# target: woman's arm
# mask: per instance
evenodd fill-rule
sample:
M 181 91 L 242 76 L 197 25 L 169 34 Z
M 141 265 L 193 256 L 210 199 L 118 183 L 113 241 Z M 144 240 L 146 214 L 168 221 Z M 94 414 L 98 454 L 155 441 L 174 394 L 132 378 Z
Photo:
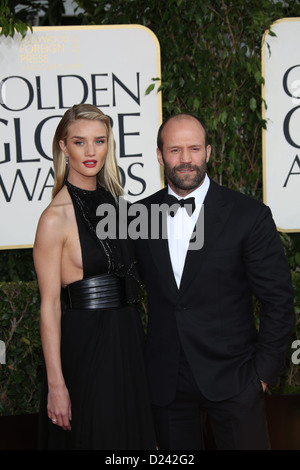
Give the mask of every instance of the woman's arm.
M 60 351 L 61 347 L 61 305 L 60 301 L 61 289 L 61 267 L 63 247 L 65 243 L 64 226 L 64 221 L 60 208 L 55 206 L 49 206 L 42 215 L 39 222 L 33 252 L 34 262 L 38 280 L 41 298 L 40 320 L 41 334 L 41 338 L 47 373 L 48 387 L 48 404 L 47 406 L 49 418 L 64 429 L 71 429 L 70 421 L 71 419 L 71 406 L 69 394 L 64 379 L 62 371 Z

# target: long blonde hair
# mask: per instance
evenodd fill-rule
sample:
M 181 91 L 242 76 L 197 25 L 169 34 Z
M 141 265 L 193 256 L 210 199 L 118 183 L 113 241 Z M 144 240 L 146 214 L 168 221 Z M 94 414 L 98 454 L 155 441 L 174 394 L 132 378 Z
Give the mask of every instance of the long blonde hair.
M 62 140 L 66 143 L 67 138 L 70 125 L 75 121 L 81 119 L 92 120 L 96 120 L 104 124 L 107 130 L 108 136 L 108 149 L 105 164 L 97 176 L 98 182 L 113 195 L 113 197 L 117 200 L 119 196 L 123 194 L 115 153 L 115 143 L 112 129 L 110 123 L 109 117 L 105 115 L 102 111 L 95 106 L 90 104 L 80 104 L 74 106 L 66 111 L 57 127 L 53 140 L 52 146 L 54 173 L 54 186 L 52 192 L 53 199 L 63 186 L 64 182 L 68 175 L 68 166 L 63 152 L 58 142 Z

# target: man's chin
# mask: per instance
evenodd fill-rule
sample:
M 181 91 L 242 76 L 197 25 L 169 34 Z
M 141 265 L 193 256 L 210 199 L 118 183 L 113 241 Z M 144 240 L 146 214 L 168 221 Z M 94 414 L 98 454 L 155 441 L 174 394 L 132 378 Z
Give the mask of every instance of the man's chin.
M 201 183 L 202 182 L 197 179 L 195 182 L 194 178 L 192 181 L 190 178 L 187 178 L 179 180 L 177 182 L 173 182 L 173 184 L 180 189 L 184 190 L 188 190 L 190 191 L 196 189 Z

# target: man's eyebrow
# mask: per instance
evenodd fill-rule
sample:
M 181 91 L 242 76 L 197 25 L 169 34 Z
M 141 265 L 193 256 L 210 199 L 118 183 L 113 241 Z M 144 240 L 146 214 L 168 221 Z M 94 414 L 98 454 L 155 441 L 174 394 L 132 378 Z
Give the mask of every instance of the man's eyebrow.
M 169 149 L 181 147 L 183 145 L 177 144 L 173 144 L 175 145 L 171 145 L 167 147 Z M 187 147 L 199 147 L 203 145 L 204 144 L 198 143 L 194 143 L 196 144 L 192 144 Z

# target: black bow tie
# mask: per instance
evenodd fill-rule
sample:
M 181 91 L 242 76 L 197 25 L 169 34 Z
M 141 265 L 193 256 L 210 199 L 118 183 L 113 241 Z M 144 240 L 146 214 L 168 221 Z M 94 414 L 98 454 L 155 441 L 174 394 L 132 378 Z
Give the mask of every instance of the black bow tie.
M 172 195 L 168 194 L 167 194 L 164 200 L 168 205 L 169 207 L 169 214 L 173 217 L 174 217 L 179 207 L 184 207 L 186 210 L 189 216 L 191 216 L 195 209 L 195 199 L 196 198 L 192 197 L 185 199 L 178 199 Z M 171 206 L 175 206 L 170 209 Z

